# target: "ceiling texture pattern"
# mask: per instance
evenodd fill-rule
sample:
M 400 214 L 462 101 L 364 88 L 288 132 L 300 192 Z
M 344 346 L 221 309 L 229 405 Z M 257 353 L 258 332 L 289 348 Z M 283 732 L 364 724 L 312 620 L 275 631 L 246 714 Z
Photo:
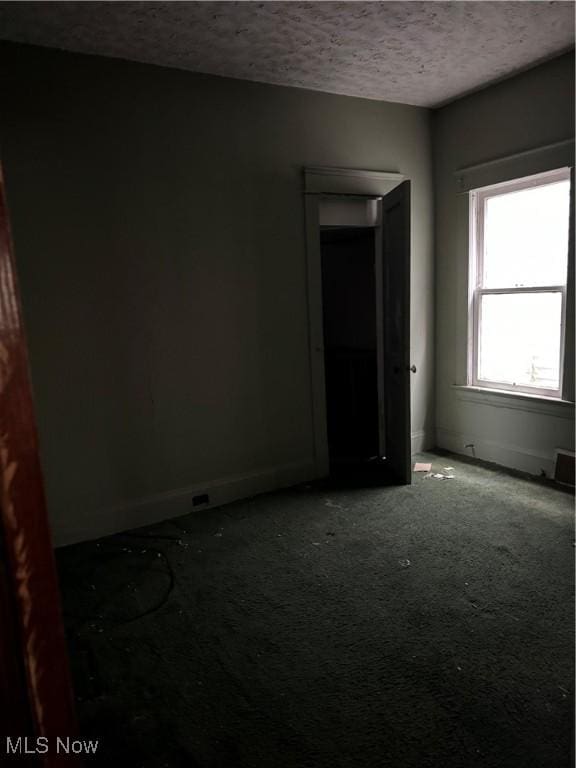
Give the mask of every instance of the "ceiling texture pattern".
M 484 1 L 443 2 L 431 0 L 422 2 L 0 2 L 0 38 L 80 52 L 107 56 L 229 77 L 422 106 L 437 106 L 574 47 L 574 2 Z

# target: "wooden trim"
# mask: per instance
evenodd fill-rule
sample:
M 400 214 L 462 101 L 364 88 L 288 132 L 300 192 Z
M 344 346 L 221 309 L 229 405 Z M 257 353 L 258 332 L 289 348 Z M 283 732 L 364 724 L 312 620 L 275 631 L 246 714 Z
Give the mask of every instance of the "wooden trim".
M 402 174 L 391 172 L 370 171 L 345 168 L 307 167 L 304 171 L 304 190 L 306 194 L 328 194 L 369 195 L 383 196 L 399 185 L 406 177 Z
M 306 194 L 305 201 L 307 276 L 308 319 L 308 333 L 310 364 L 310 379 L 313 432 L 313 449 L 316 475 L 321 478 L 329 473 L 329 462 L 326 408 L 322 298 L 321 251 L 319 217 L 319 197 Z
M 495 463 L 501 466 L 515 469 L 538 476 L 544 470 L 547 477 L 553 477 L 554 471 L 554 460 L 552 456 L 552 452 L 544 453 L 528 449 L 524 445 L 520 446 L 499 441 L 485 439 L 474 432 L 467 429 L 457 431 L 440 427 L 436 427 L 436 445 L 441 448 L 462 455 L 472 456 L 478 459 Z
M 520 286 L 496 288 L 486 288 L 478 287 L 476 290 L 479 295 L 497 295 L 520 294 L 547 293 L 564 293 L 566 289 L 566 285 L 538 285 L 536 286 Z
M 0 629 L 2 661 L 0 669 L 7 667 L 5 655 L 16 642 L 16 655 L 9 658 L 7 663 L 23 670 L 22 678 L 12 674 L 7 683 L 17 688 L 7 693 L 16 702 L 26 701 L 29 717 L 19 717 L 22 732 L 4 734 L 11 736 L 47 737 L 51 745 L 58 737 L 75 736 L 76 730 L 72 691 L 60 605 L 57 578 L 47 517 L 29 372 L 27 350 L 12 250 L 8 213 L 2 176 L 0 171 L 0 520 L 0 536 L 5 556 L 4 588 L 0 593 L 2 619 Z M 39 759 L 45 768 L 81 765 L 78 759 L 50 750 Z
M 19 652 L 20 640 L 16 610 L 16 603 L 9 574 L 2 538 L 0 538 L 1 549 L 0 554 L 0 715 L 1 719 L 0 736 L 3 740 L 7 736 L 33 733 L 32 719 L 27 696 L 26 677 L 22 658 Z M 2 753 L 4 745 L 0 742 L 0 754 Z
M 574 403 L 572 402 L 548 396 L 508 390 L 501 390 L 494 388 L 471 386 L 451 385 L 458 399 L 472 403 L 522 411 L 571 420 L 574 418 Z
M 574 139 L 570 138 L 549 144 L 496 158 L 483 162 L 461 168 L 455 171 L 454 175 L 458 177 L 468 173 L 498 165 L 511 161 L 525 158 L 560 149 L 574 147 Z
M 231 475 L 164 492 L 130 500 L 116 505 L 100 507 L 85 514 L 76 516 L 73 525 L 68 523 L 60 529 L 54 527 L 53 536 L 56 546 L 65 546 L 153 524 L 188 514 L 194 509 L 193 497 L 206 494 L 209 500 L 198 508 L 200 513 L 210 508 L 219 507 L 250 497 L 309 481 L 316 476 L 313 459 L 310 457 L 302 461 L 260 467 L 251 473 Z
M 573 167 L 570 176 L 569 237 L 567 275 L 567 291 L 565 305 L 565 334 L 563 351 L 564 355 L 562 390 L 562 395 L 565 400 L 575 401 L 575 356 L 574 351 L 576 346 L 575 319 L 575 288 L 576 284 L 575 267 L 575 175 Z
M 535 148 L 503 157 L 492 159 L 485 162 L 459 169 L 452 173 L 459 193 L 467 193 L 472 190 L 478 190 L 497 185 L 509 183 L 513 184 L 530 176 L 534 177 L 555 170 L 570 168 L 574 165 L 574 139 L 568 139 L 545 146 Z

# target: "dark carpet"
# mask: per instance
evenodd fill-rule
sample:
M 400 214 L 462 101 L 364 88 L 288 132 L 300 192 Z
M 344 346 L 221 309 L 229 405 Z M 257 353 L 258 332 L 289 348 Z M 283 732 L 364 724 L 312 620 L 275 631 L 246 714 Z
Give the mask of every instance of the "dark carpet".
M 339 768 L 345 766 L 407 768 L 568 768 L 572 763 L 574 600 L 573 496 L 559 490 L 450 457 L 428 456 L 437 472 L 454 466 L 453 480 L 414 475 L 413 486 L 380 488 L 302 487 L 192 514 L 163 524 L 59 550 L 58 560 L 82 734 L 100 741 L 98 752 L 86 765 L 211 768 Z

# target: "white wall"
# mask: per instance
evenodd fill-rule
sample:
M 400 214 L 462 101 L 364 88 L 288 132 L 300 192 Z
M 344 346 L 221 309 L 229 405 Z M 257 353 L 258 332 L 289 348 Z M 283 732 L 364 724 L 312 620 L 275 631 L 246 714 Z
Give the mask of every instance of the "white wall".
M 466 384 L 468 245 L 468 195 L 459 193 L 457 170 L 574 137 L 574 56 L 569 54 L 446 106 L 434 113 L 436 281 L 436 413 L 437 443 L 441 447 L 469 455 L 473 452 L 463 446 L 472 442 L 477 457 L 536 474 L 552 472 L 555 448 L 574 448 L 574 406 L 564 404 L 539 404 L 528 398 L 480 395 L 453 387 Z M 509 163 L 492 165 L 481 172 L 484 185 L 503 180 L 502 168 L 517 177 L 546 169 L 541 164 L 548 156 L 552 164 L 566 164 L 566 150 L 564 146 L 549 153 L 523 156 Z M 573 369 L 574 348 L 569 344 L 567 365 Z M 574 165 L 570 151 L 567 160 Z
M 0 47 L 2 102 L 0 137 L 29 344 L 50 516 L 56 543 L 72 542 L 189 511 L 193 494 L 209 491 L 213 504 L 301 480 L 313 473 L 312 436 L 302 169 L 309 164 L 400 172 L 413 180 L 412 359 L 418 367 L 412 394 L 413 431 L 417 447 L 433 443 L 433 294 L 430 116 L 424 109 L 238 81 L 4 43 Z

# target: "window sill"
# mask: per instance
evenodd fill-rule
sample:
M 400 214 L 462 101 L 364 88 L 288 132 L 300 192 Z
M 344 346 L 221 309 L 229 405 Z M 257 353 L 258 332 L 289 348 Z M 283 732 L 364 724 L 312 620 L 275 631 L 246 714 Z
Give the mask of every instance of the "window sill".
M 464 385 L 452 385 L 458 398 L 464 401 L 484 405 L 509 409 L 514 409 L 562 418 L 573 419 L 575 403 L 571 401 L 536 395 L 516 392 Z

